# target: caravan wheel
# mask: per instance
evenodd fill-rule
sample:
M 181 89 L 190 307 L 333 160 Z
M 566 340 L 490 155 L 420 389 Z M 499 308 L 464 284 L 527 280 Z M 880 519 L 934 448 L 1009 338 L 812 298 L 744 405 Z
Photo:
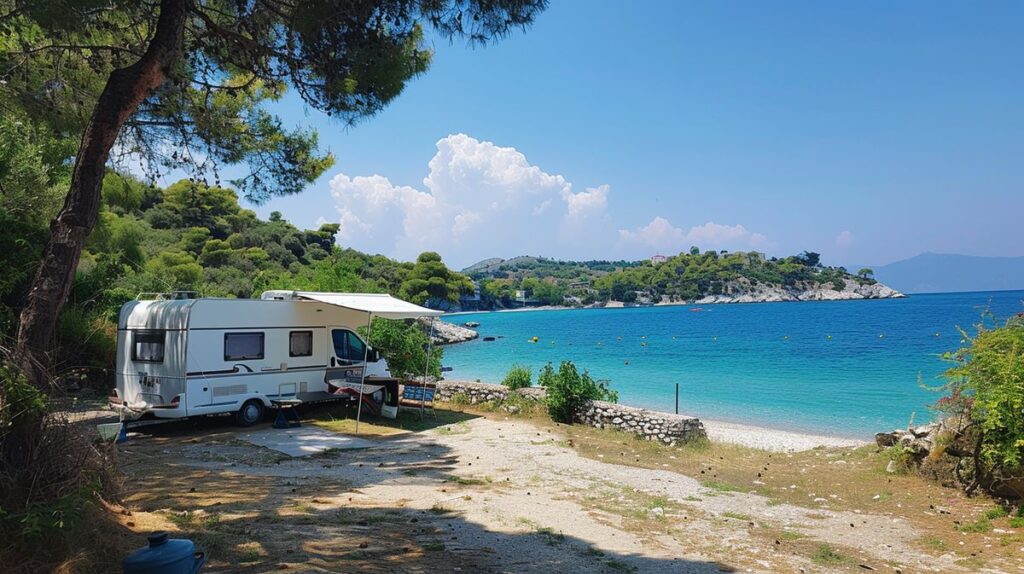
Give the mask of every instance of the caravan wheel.
M 241 408 L 236 414 L 236 421 L 239 426 L 248 427 L 260 422 L 264 419 L 265 408 L 262 402 L 255 399 L 251 399 L 243 404 Z

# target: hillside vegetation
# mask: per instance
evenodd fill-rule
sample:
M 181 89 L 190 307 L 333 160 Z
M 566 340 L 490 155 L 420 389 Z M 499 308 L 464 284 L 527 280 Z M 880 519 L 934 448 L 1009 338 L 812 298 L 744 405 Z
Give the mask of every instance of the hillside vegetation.
M 240 206 L 234 190 L 184 179 L 165 188 L 146 185 L 132 178 L 110 172 L 104 183 L 103 205 L 98 226 L 88 240 L 70 297 L 58 327 L 55 374 L 73 370 L 97 378 L 114 364 L 116 321 L 120 306 L 142 294 L 186 290 L 205 296 L 255 297 L 268 288 L 352 292 L 387 292 L 413 302 L 445 306 L 473 287 L 465 276 L 448 270 L 437 253 L 423 253 L 416 262 L 399 262 L 380 255 L 370 255 L 336 245 L 337 224 L 325 224 L 314 230 L 300 230 L 274 211 L 267 222 Z M 46 222 L 51 206 L 43 204 L 36 210 L 0 209 L 0 247 L 5 253 L 9 271 L 0 282 L 0 331 L 5 339 L 14 339 L 17 316 L 47 236 Z
M 808 252 L 784 258 L 768 258 L 757 252 L 700 251 L 694 248 L 661 262 L 641 261 L 596 261 L 576 262 L 527 257 L 519 257 L 508 260 L 492 259 L 483 261 L 462 271 L 481 284 L 481 306 L 488 308 L 515 305 L 516 291 L 525 291 L 527 297 L 549 305 L 563 304 L 565 297 L 578 304 L 613 301 L 645 303 L 691 301 L 714 295 L 749 293 L 763 287 L 799 290 L 821 289 L 844 290 L 848 283 L 874 285 L 871 269 L 862 269 L 856 276 L 841 267 L 822 266 L 818 253 Z

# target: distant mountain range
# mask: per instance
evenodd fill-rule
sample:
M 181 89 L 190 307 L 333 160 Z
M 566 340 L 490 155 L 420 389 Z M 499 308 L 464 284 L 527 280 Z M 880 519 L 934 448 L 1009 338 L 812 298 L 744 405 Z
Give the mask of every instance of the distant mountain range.
M 906 293 L 952 292 L 1024 289 L 1024 257 L 986 257 L 950 254 L 925 253 L 883 266 L 872 267 L 878 280 L 894 289 Z M 861 268 L 854 265 L 853 270 Z

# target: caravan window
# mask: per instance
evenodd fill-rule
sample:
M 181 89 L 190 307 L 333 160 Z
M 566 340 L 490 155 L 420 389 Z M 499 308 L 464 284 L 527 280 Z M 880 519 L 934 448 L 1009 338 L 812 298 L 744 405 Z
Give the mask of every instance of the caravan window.
M 291 331 L 289 337 L 289 357 L 299 357 L 312 356 L 312 345 L 313 331 Z
M 165 342 L 165 331 L 136 331 L 133 333 L 132 346 L 132 360 L 139 362 L 154 362 L 159 363 L 163 362 Z
M 365 350 L 363 341 L 352 331 L 339 329 L 332 330 L 332 335 L 336 358 L 344 360 L 362 362 L 365 356 Z
M 225 333 L 224 354 L 224 361 L 264 359 L 264 333 L 260 332 L 252 332 L 248 333 Z

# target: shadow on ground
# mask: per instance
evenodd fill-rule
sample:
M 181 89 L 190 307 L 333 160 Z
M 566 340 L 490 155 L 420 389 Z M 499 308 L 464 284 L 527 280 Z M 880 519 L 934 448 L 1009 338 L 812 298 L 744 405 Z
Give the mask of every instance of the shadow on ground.
M 572 535 L 522 524 L 505 532 L 489 529 L 445 507 L 444 496 L 454 499 L 487 496 L 487 488 L 516 488 L 505 484 L 470 484 L 452 473 L 457 457 L 428 433 L 410 432 L 376 438 L 385 448 L 332 451 L 317 456 L 293 458 L 238 440 L 238 430 L 228 419 L 211 418 L 144 427 L 120 450 L 127 478 L 125 504 L 132 514 L 126 518 L 142 546 L 147 530 L 171 529 L 174 536 L 190 537 L 209 557 L 206 573 L 277 572 L 654 572 L 713 573 L 732 570 L 723 564 L 679 559 L 665 559 L 603 551 Z M 473 416 L 440 410 L 436 415 L 389 423 L 405 431 L 459 432 L 459 424 Z M 304 419 L 337 420 L 335 406 L 328 413 L 315 408 L 303 413 Z M 382 420 L 370 418 L 369 425 L 386 426 Z M 387 500 L 380 499 L 381 486 L 386 486 Z M 426 508 L 423 500 L 440 500 Z

